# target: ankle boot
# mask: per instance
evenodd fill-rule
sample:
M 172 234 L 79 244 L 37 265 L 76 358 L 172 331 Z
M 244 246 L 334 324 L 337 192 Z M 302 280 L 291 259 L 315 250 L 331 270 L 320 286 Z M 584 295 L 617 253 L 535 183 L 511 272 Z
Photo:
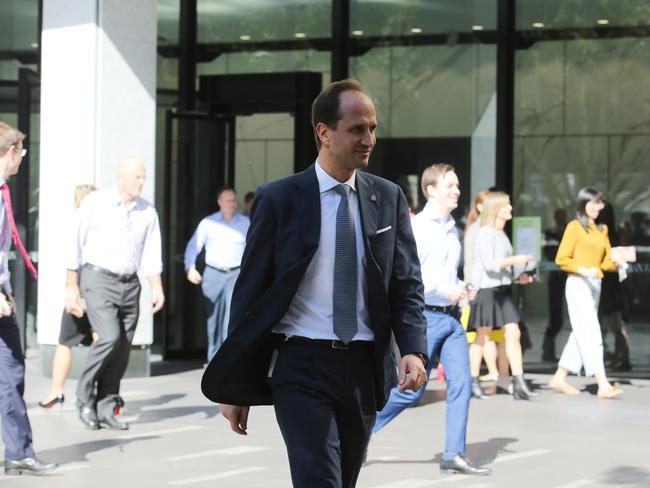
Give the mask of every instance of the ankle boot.
M 523 374 L 521 375 L 513 376 L 512 379 L 513 391 L 513 395 L 516 400 L 529 400 L 534 397 L 538 396 L 538 394 L 531 391 L 528 387 L 524 378 Z
M 488 397 L 484 392 L 477 377 L 473 377 L 472 380 L 472 397 L 478 399 L 487 399 Z

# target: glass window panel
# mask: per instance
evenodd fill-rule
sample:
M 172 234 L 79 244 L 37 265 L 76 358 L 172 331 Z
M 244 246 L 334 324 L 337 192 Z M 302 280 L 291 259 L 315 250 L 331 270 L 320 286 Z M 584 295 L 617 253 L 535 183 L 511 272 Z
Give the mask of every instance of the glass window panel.
M 38 25 L 38 0 L 2 0 L 0 23 L 0 79 L 9 80 L 16 80 L 18 76 L 18 70 L 22 67 L 29 67 L 35 70 L 35 65 L 29 63 L 36 61 L 38 56 L 38 44 L 39 40 Z
M 515 82 L 514 201 L 515 215 L 541 216 L 545 237 L 541 281 L 522 289 L 521 297 L 525 319 L 533 340 L 533 351 L 528 360 L 538 362 L 544 349 L 553 344 L 546 332 L 547 325 L 560 316 L 562 331 L 555 341 L 555 354 L 559 355 L 570 330 L 562 293 L 554 293 L 560 275 L 553 261 L 565 220 L 574 218 L 575 198 L 579 189 L 585 186 L 596 186 L 612 205 L 616 219 L 612 234 L 617 233 L 621 244 L 635 245 L 639 262 L 630 267 L 628 280 L 624 282 L 620 295 L 603 297 L 620 303 L 615 316 L 602 315 L 601 324 L 622 321 L 629 330 L 632 345 L 630 361 L 637 372 L 650 373 L 648 357 L 638 345 L 650 342 L 648 331 L 650 308 L 640 291 L 650 289 L 650 137 L 650 121 L 644 108 L 650 95 L 650 58 L 647 47 L 650 39 L 643 29 L 625 31 L 625 37 L 595 39 L 591 30 L 566 32 L 562 29 L 593 27 L 599 19 L 608 19 L 610 26 L 648 26 L 650 3 L 631 1 L 549 1 L 519 0 L 517 4 L 518 28 L 530 32 L 532 21 L 539 21 L 556 32 L 546 40 L 541 35 L 533 44 L 521 46 L 516 53 Z M 619 352 L 611 332 L 606 338 L 608 359 Z
M 319 38 L 328 38 L 331 34 L 331 0 L 198 0 L 198 39 L 200 43 L 247 42 L 287 40 Z
M 526 30 L 543 28 L 548 29 L 579 28 L 614 26 L 650 26 L 650 3 L 646 0 L 517 0 L 516 5 L 516 21 L 517 29 Z
M 351 35 L 360 36 L 413 35 L 470 32 L 474 29 L 487 30 L 496 30 L 496 16 L 495 1 L 473 0 L 394 0 L 390 1 L 380 0 L 351 0 Z

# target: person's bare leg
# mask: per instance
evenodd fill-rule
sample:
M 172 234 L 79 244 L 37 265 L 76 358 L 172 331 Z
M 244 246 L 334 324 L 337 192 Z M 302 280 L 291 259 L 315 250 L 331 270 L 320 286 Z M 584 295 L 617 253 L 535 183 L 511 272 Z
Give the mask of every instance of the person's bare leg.
M 522 351 L 520 341 L 521 333 L 517 323 L 509 323 L 504 326 L 505 334 L 505 348 L 511 371 L 513 376 L 519 376 L 523 374 L 523 366 Z
M 64 391 L 64 386 L 71 367 L 72 359 L 72 352 L 71 347 L 59 344 L 56 348 L 53 358 L 52 369 L 52 380 L 51 389 L 47 396 L 42 403 L 47 403 L 63 393 Z
M 603 398 L 612 398 L 618 396 L 623 392 L 621 388 L 617 384 L 612 385 L 609 381 L 605 373 L 604 372 L 600 373 L 595 373 L 595 377 L 597 381 L 598 385 L 598 391 L 597 396 Z
M 480 367 L 483 356 L 483 347 L 489 339 L 489 335 L 491 331 L 491 328 L 482 327 L 478 327 L 476 331 L 476 337 L 474 341 L 470 346 L 469 350 L 470 368 L 471 376 L 476 379 L 480 373 Z
M 497 362 L 498 374 L 501 376 L 509 376 L 509 363 L 506 351 L 505 345 L 505 341 L 501 341 L 503 342 L 496 343 L 497 353 Z
M 483 346 L 483 360 L 485 361 L 488 371 L 486 375 L 479 377 L 480 381 L 494 381 L 498 378 L 497 359 L 497 350 L 496 345 L 493 340 L 488 340 Z

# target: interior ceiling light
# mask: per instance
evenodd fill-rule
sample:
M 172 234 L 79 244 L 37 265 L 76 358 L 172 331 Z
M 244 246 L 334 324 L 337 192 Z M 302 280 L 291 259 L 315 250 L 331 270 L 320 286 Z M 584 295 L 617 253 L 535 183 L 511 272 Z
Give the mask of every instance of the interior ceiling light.
M 357 36 L 362 36 L 364 32 L 362 31 L 364 30 L 353 30 L 352 33 L 352 35 Z
M 472 28 L 472 30 L 477 31 L 481 31 L 483 30 L 483 26 L 481 25 L 473 25 Z
M 304 38 L 306 37 L 306 33 L 301 32 L 297 32 L 293 35 L 297 38 Z
M 596 22 L 600 25 L 607 25 L 609 24 L 609 20 L 607 19 L 600 19 Z
M 248 41 L 251 40 L 251 36 L 249 35 L 241 35 L 240 38 L 240 40 L 244 41 Z
M 544 23 L 542 22 L 535 22 L 531 25 L 535 28 L 542 28 L 544 27 Z
M 416 34 L 422 33 L 422 28 L 416 27 L 414 27 L 410 29 L 410 32 Z

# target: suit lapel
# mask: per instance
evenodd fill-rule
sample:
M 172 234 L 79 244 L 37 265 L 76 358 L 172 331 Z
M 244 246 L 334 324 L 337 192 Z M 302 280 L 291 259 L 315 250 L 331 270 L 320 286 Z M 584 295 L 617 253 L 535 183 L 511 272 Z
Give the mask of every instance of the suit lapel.
M 310 253 L 318 248 L 320 237 L 321 218 L 320 211 L 320 191 L 317 176 L 313 165 L 298 175 L 295 183 L 297 187 L 296 191 L 293 196 L 293 205 L 296 210 L 301 234 L 308 253 Z
M 375 189 L 374 183 L 361 171 L 357 171 L 356 176 L 358 192 L 360 213 L 366 242 L 368 242 L 375 237 L 377 229 L 377 220 L 380 195 Z

